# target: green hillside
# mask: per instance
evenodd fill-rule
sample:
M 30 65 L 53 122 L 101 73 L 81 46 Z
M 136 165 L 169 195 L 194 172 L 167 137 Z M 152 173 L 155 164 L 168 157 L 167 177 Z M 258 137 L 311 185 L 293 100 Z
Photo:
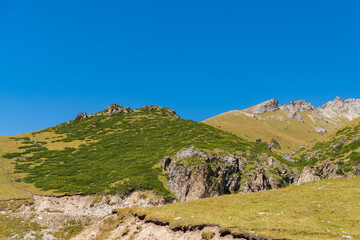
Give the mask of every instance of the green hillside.
M 295 158 L 300 165 L 307 166 L 313 166 L 326 160 L 335 161 L 339 166 L 338 172 L 342 174 L 346 174 L 354 171 L 353 167 L 360 167 L 360 118 L 357 118 L 347 124 L 341 128 L 331 134 L 327 136 L 322 137 L 307 146 L 307 147 L 300 150 L 294 155 Z
M 182 148 L 193 146 L 198 149 L 206 151 L 244 154 L 253 158 L 258 153 L 265 152 L 271 153 L 265 149 L 265 145 L 252 143 L 234 135 L 204 124 L 178 118 L 167 109 L 163 108 L 152 109 L 145 107 L 129 113 L 123 113 L 108 115 L 91 115 L 87 118 L 61 124 L 57 126 L 39 131 L 11 137 L 1 137 L 2 143 L 0 148 L 2 169 L 0 173 L 1 181 L 0 187 L 4 193 L 1 198 L 5 199 L 26 197 L 32 194 L 75 194 L 79 193 L 88 194 L 104 194 L 123 193 L 133 190 L 146 190 L 151 189 L 158 193 L 165 195 L 172 195 L 167 188 L 167 175 L 161 172 L 160 161 L 164 156 L 173 155 Z

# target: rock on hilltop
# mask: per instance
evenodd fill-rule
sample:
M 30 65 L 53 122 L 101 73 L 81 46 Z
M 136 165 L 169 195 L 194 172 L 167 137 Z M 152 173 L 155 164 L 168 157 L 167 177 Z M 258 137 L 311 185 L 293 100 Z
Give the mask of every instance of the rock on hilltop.
M 273 112 L 279 109 L 280 106 L 279 105 L 278 100 L 276 100 L 274 98 L 259 104 L 255 106 L 250 108 L 253 113 L 258 113 L 256 114 L 268 112 Z

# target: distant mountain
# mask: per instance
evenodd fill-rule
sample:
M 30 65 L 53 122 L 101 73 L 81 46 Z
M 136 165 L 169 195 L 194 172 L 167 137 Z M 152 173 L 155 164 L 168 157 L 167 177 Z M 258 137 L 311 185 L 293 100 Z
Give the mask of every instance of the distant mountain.
M 281 148 L 281 152 L 290 152 L 295 151 L 298 147 L 306 144 L 314 140 L 320 136 L 325 135 L 335 130 L 354 119 L 360 116 L 360 99 L 343 99 L 337 97 L 332 101 L 328 102 L 319 107 L 315 107 L 310 103 L 303 100 L 293 101 L 282 106 L 275 98 L 243 110 L 235 110 L 224 113 L 211 118 L 204 121 L 206 124 L 228 131 L 252 141 L 257 139 L 261 139 L 268 142 L 272 139 L 276 139 L 280 144 Z

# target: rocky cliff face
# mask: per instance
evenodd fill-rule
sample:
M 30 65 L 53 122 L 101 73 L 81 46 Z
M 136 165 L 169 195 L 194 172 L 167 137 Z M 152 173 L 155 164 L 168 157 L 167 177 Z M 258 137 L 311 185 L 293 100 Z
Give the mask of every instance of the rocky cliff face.
M 289 184 L 293 182 L 295 176 L 295 172 L 288 169 L 281 165 L 278 161 L 271 157 L 267 159 L 263 159 L 255 164 L 252 163 L 246 158 L 233 155 L 226 155 L 222 156 L 204 152 L 197 150 L 193 146 L 179 151 L 174 157 L 165 157 L 162 161 L 162 168 L 169 174 L 169 186 L 172 191 L 180 201 L 196 200 L 201 198 L 210 197 L 238 192 L 253 192 L 271 189 L 275 189 L 285 184 Z
M 333 101 L 330 101 L 322 105 L 319 109 L 324 110 L 331 110 L 344 111 L 348 111 L 352 113 L 360 113 L 360 99 L 355 99 L 351 98 L 347 99 L 341 99 L 340 97 L 336 97 Z
M 302 112 L 308 112 L 324 114 L 330 118 L 337 114 L 332 111 L 343 112 L 347 112 L 346 118 L 347 117 L 352 120 L 360 115 L 360 99 L 348 98 L 350 99 L 341 99 L 340 97 L 336 97 L 333 101 L 330 101 L 324 104 L 320 107 L 315 107 L 310 103 L 303 100 L 291 101 L 288 105 L 284 103 L 284 107 L 279 105 L 278 100 L 274 99 L 269 100 L 252 107 L 247 110 L 251 110 L 254 114 L 259 114 L 267 112 L 272 112 L 276 111 L 280 109 L 291 113 Z M 288 116 L 293 116 L 292 114 Z
M 345 177 L 341 174 L 337 173 L 338 168 L 337 164 L 331 161 L 328 160 L 315 167 L 304 167 L 303 171 L 298 175 L 296 177 L 294 183 L 294 185 L 300 185 L 300 184 L 318 180 L 326 178 L 332 178 Z
M 295 112 L 313 112 L 317 113 L 320 111 L 312 105 L 313 104 L 307 102 L 303 100 L 299 100 L 297 101 L 291 101 L 289 105 L 287 105 L 285 104 L 283 108 L 284 111 Z

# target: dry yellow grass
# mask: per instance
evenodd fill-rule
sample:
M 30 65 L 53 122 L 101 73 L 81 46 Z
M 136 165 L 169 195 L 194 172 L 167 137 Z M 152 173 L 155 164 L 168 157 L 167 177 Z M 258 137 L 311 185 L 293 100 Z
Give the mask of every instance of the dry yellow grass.
M 251 112 L 244 110 L 241 111 L 231 111 L 224 113 L 203 121 L 204 123 L 230 132 L 251 141 L 255 141 L 258 137 L 267 142 L 274 138 L 279 142 L 282 147 L 281 152 L 288 152 L 295 151 L 300 146 L 306 144 L 322 136 L 314 131 L 314 126 L 323 126 L 330 132 L 348 122 L 348 120 L 340 118 L 326 124 L 321 121 L 315 119 L 322 116 L 315 113 L 302 113 L 304 124 L 287 116 L 291 113 L 280 110 L 273 112 L 267 112 L 262 114 L 258 114 L 253 117 L 251 116 Z

